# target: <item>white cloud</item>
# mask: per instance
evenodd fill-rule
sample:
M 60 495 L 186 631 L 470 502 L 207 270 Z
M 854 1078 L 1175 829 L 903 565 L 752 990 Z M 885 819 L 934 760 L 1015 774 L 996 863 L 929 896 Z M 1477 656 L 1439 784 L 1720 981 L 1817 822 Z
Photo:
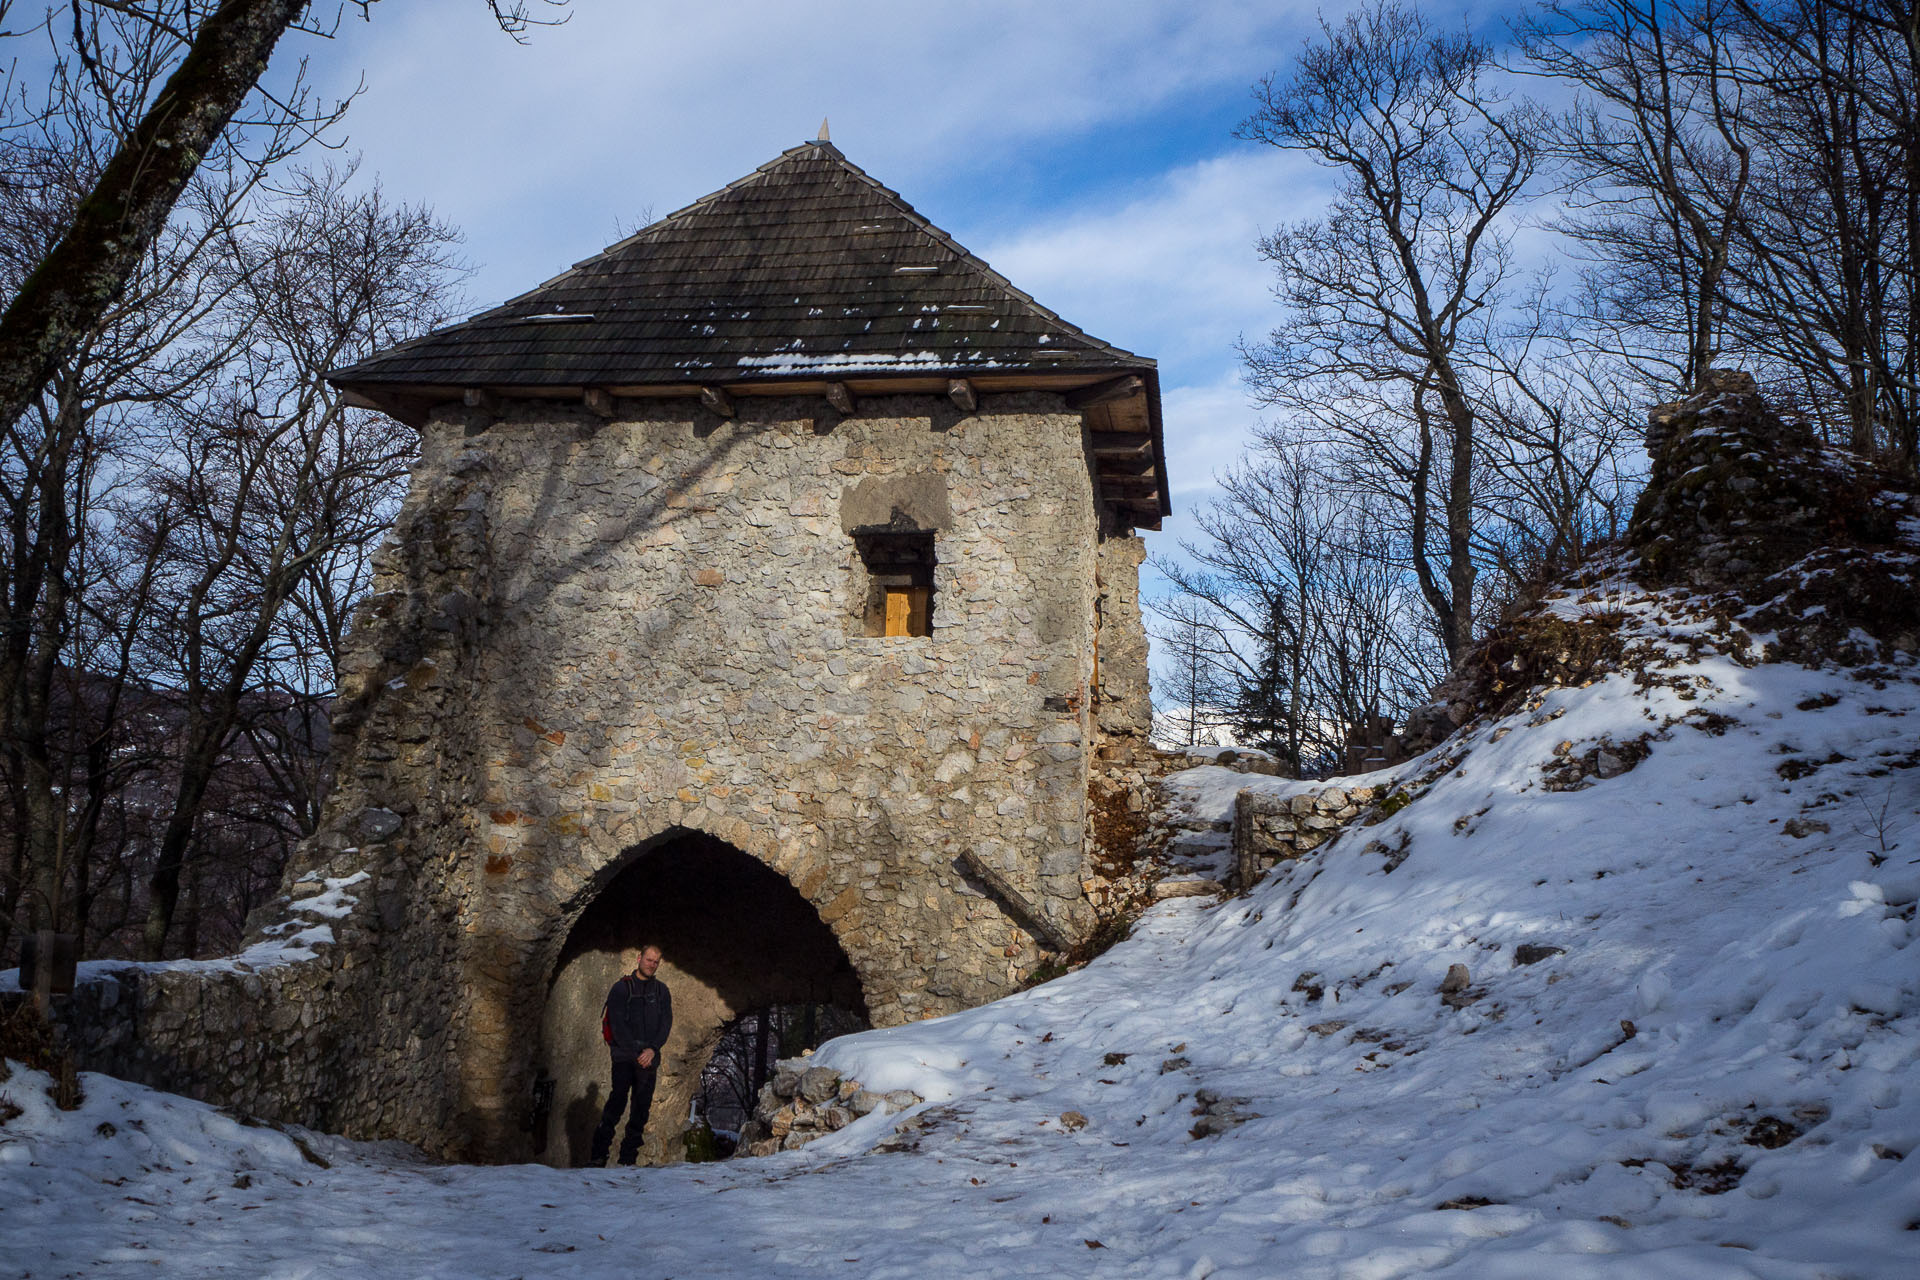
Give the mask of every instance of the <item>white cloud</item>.
M 1319 171 L 1298 157 L 1250 145 L 1151 178 L 1147 190 L 1120 208 L 1091 204 L 1068 211 L 1061 219 L 1025 229 L 982 251 L 998 270 L 1060 314 L 1104 339 L 1163 361 L 1165 383 L 1212 382 L 1233 362 L 1232 345 L 1242 333 L 1258 338 L 1275 319 L 1271 271 L 1255 256 L 1255 240 L 1262 231 L 1312 212 L 1323 199 Z
M 1303 160 L 1268 149 L 1246 147 L 1151 177 L 1128 203 L 1109 208 L 1096 200 L 1064 209 L 1058 217 L 978 248 L 996 268 L 1045 304 L 1097 336 L 1160 361 L 1169 482 L 1176 512 L 1153 543 L 1155 555 L 1178 557 L 1178 541 L 1198 537 L 1193 515 L 1218 491 L 1213 477 L 1240 457 L 1259 417 L 1240 381 L 1234 343 L 1242 334 L 1259 339 L 1278 317 L 1270 269 L 1255 256 L 1255 238 L 1280 222 L 1312 215 L 1325 197 L 1324 174 Z
M 1218 491 L 1213 478 L 1237 460 L 1250 441 L 1257 414 L 1235 372 L 1210 385 L 1177 387 L 1163 393 L 1163 410 L 1171 492 L 1177 509 L 1185 514 Z
M 282 50 L 315 55 L 322 81 L 349 86 L 364 64 L 367 90 L 349 117 L 350 144 L 399 196 L 425 200 L 470 232 L 470 254 L 482 268 L 475 290 L 487 300 L 514 292 L 603 247 L 647 208 L 662 216 L 811 137 L 824 115 L 851 158 L 919 204 L 928 192 L 953 192 L 989 208 L 1009 162 L 1035 148 L 1058 147 L 1092 131 L 1137 127 L 1145 137 L 1175 126 L 1196 104 L 1244 100 L 1246 85 L 1289 55 L 1311 10 L 1250 0 L 1128 4 L 992 0 L 956 7 L 862 0 L 799 4 L 778 0 L 697 6 L 582 0 L 565 26 L 534 31 L 524 47 L 497 33 L 480 0 L 418 0 L 407 6 L 376 6 L 368 23 L 349 22 L 334 44 Z M 1123 151 L 1102 158 L 1111 174 L 1129 175 L 1140 162 Z M 936 221 L 953 228 L 943 199 L 922 205 Z

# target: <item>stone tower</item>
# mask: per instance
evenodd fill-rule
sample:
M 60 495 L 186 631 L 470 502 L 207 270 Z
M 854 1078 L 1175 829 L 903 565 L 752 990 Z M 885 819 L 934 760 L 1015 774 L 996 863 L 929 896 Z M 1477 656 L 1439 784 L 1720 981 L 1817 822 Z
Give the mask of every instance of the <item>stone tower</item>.
M 421 458 L 344 661 L 334 725 L 337 795 L 256 933 L 263 941 L 315 923 L 301 903 L 328 896 L 334 941 L 234 1002 L 299 1004 L 297 1064 L 236 1102 L 360 1136 L 405 1137 L 445 1156 L 570 1161 L 606 1088 L 598 1009 L 625 946 L 659 941 L 677 1010 L 648 1156 L 671 1159 L 678 1121 L 723 1024 L 768 1003 L 837 1002 L 887 1026 L 1003 996 L 1089 928 L 1088 787 L 1102 751 L 1148 732 L 1146 652 L 1137 599 L 1138 528 L 1157 528 L 1168 507 L 1154 362 L 1104 344 L 1043 309 L 821 140 L 804 145 L 503 306 L 334 374 L 349 396 L 418 428 Z

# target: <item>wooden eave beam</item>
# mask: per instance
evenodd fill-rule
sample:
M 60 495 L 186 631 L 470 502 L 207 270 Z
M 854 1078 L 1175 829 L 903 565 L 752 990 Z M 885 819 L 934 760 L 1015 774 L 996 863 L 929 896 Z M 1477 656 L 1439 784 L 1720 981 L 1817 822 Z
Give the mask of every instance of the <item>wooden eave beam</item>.
M 1067 407 L 1074 409 L 1082 409 L 1115 400 L 1123 399 L 1142 394 L 1145 389 L 1144 381 L 1137 375 L 1130 374 L 1114 378 L 1069 392 L 1065 396 Z
M 1096 455 L 1096 463 L 1102 474 L 1118 476 L 1135 477 L 1152 473 L 1155 466 L 1155 460 L 1150 452 L 1127 455 Z
M 353 407 L 371 409 L 385 414 L 416 430 L 424 427 L 429 419 L 432 401 L 421 397 L 397 394 L 383 390 L 372 391 L 355 388 L 343 388 L 343 400 Z
M 1094 453 L 1101 458 L 1150 456 L 1152 451 L 1152 436 L 1143 433 L 1095 431 L 1091 433 L 1091 446 Z
M 723 384 L 692 381 L 584 384 L 580 383 L 522 384 L 499 382 L 485 384 L 496 395 L 530 399 L 582 400 L 587 389 L 603 389 L 616 398 L 690 398 L 699 396 L 704 386 L 721 386 L 734 398 L 826 394 L 826 387 L 837 381 L 855 397 L 905 393 L 947 393 L 953 378 L 949 375 L 873 375 L 830 380 L 805 378 L 727 381 Z M 1109 378 L 1090 381 L 1089 373 L 1051 372 L 970 373 L 965 380 L 977 395 L 1041 390 L 1064 395 L 1095 391 L 1117 380 Z M 441 383 L 396 382 L 353 385 L 364 394 L 403 397 L 428 403 L 462 399 L 466 387 Z
M 877 374 L 835 380 L 800 378 L 729 382 L 723 386 L 683 380 L 666 383 L 544 384 L 495 383 L 474 388 L 431 382 L 359 382 L 341 387 L 350 403 L 379 410 L 416 429 L 424 428 L 434 407 L 449 402 L 490 404 L 497 413 L 502 398 L 572 400 L 598 412 L 590 392 L 606 392 L 610 399 L 681 400 L 696 398 L 709 410 L 727 417 L 736 416 L 736 398 L 845 394 L 848 406 L 858 405 L 858 397 L 902 394 L 953 395 L 954 383 L 964 382 L 977 402 L 981 395 L 1040 390 L 1060 395 L 1075 409 L 1104 406 L 1086 417 L 1094 474 L 1109 482 L 1111 491 L 1102 498 L 1116 510 L 1127 509 L 1135 526 L 1157 530 L 1170 501 L 1158 466 L 1160 425 L 1150 372 L 1101 377 L 1096 370 L 1047 372 L 1029 371 L 982 372 L 960 380 L 944 374 L 912 376 Z M 1155 465 L 1141 471 L 1135 465 L 1150 458 Z

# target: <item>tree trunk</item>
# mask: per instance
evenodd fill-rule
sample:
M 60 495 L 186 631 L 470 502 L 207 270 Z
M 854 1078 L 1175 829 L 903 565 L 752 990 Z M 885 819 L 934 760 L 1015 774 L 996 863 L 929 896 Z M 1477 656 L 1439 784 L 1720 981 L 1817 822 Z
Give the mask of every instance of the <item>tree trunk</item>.
M 71 227 L 25 282 L 0 321 L 0 425 L 15 422 L 50 379 L 61 357 L 102 317 L 164 225 L 180 194 L 264 71 L 279 37 L 307 7 L 306 0 L 226 0 L 201 24 L 186 55 L 142 119 L 120 146 L 76 211 Z
M 1466 648 L 1473 640 L 1473 604 L 1477 572 L 1472 553 L 1474 438 L 1476 417 L 1447 369 L 1440 393 L 1450 425 L 1450 470 L 1445 514 L 1448 542 L 1448 575 L 1452 609 L 1450 627 L 1457 649 L 1450 649 L 1450 665 L 1457 667 Z
M 212 707 L 190 707 L 185 746 L 180 757 L 180 776 L 151 879 L 148 915 L 143 933 L 142 956 L 148 960 L 162 960 L 178 897 L 182 874 L 204 798 L 238 715 L 252 667 L 268 637 L 271 620 L 279 598 L 270 585 L 253 630 L 236 652 L 227 680 L 215 692 Z M 189 690 L 190 698 L 199 691 Z

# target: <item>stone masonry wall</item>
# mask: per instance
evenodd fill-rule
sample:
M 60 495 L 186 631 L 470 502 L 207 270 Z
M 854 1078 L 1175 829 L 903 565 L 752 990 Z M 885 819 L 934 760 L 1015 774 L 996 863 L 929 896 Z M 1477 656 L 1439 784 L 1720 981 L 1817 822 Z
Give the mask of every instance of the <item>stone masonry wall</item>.
M 1280 861 L 1296 859 L 1328 842 L 1379 798 L 1378 789 L 1368 786 L 1334 787 L 1279 796 L 1249 789 L 1239 792 L 1235 799 L 1231 836 L 1233 886 L 1243 889 L 1251 885 Z
M 365 874 L 318 957 L 236 990 L 256 1007 L 176 1020 L 189 993 L 142 1013 L 141 1048 L 102 1052 L 156 1083 L 179 1087 L 176 1046 L 248 1026 L 276 1045 L 290 1036 L 305 1065 L 284 1082 L 251 1092 L 252 1110 L 362 1136 L 403 1137 L 444 1156 L 525 1158 L 524 1120 L 546 991 L 572 924 L 635 853 L 684 831 L 711 834 L 779 872 L 820 914 L 853 964 L 877 1026 L 955 1010 L 1014 990 L 1042 957 L 1032 937 L 956 865 L 963 851 L 989 866 L 1068 937 L 1084 932 L 1089 751 L 1096 738 L 1146 714 L 1136 593 L 1137 539 L 1100 537 L 1079 417 L 1051 395 L 987 397 L 971 416 L 935 396 L 865 400 L 844 420 L 816 399 L 745 400 L 729 421 L 670 402 L 620 400 L 609 422 L 570 402 L 510 401 L 496 411 L 446 407 L 425 428 L 414 483 L 349 646 L 335 718 L 339 782 L 325 825 L 288 870 L 289 893 L 254 922 L 260 940 L 292 928 L 292 886 Z M 865 571 L 850 531 L 899 516 L 936 534 L 933 636 L 883 638 L 864 634 Z M 273 1047 L 222 1068 L 200 1056 L 201 1094 L 227 1101 Z M 677 1028 L 666 1061 L 684 1072 L 703 1028 Z M 1096 625 L 1110 700 L 1092 696 Z M 1094 703 L 1114 708 L 1112 726 L 1095 724 Z

